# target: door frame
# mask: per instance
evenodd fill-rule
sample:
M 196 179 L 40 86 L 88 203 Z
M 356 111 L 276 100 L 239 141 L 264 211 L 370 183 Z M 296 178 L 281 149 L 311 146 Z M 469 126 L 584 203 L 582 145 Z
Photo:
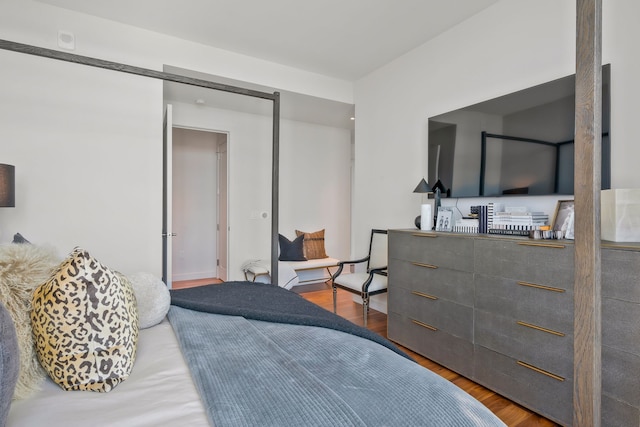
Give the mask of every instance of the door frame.
M 162 279 L 170 290 L 172 287 L 172 240 L 173 235 L 172 228 L 172 196 L 173 192 L 172 179 L 172 156 L 173 142 L 172 137 L 173 123 L 173 106 L 167 103 L 164 110 L 163 127 L 163 163 L 162 208 Z
M 225 170 L 226 174 L 224 182 L 226 186 L 224 193 L 226 195 L 225 212 L 220 212 L 221 205 L 220 200 L 221 189 L 220 188 L 221 182 L 219 174 L 217 179 L 216 200 L 216 239 L 215 243 L 216 247 L 216 274 L 218 278 L 227 279 L 221 277 L 221 269 L 227 274 L 229 263 L 229 246 L 231 229 L 228 224 L 229 212 L 230 187 L 229 182 L 230 153 L 231 148 L 229 143 L 230 139 L 230 132 L 213 129 L 180 125 L 175 125 L 171 120 L 171 132 L 174 128 L 224 135 L 227 152 Z M 171 238 L 176 236 L 172 229 L 172 225 L 168 227 L 168 231 L 164 232 L 164 220 L 163 223 L 163 281 L 171 288 L 172 277 L 168 283 L 164 275 L 166 270 L 166 264 L 173 261 Z M 227 220 L 226 224 L 226 241 L 221 242 L 220 218 L 223 213 Z M 169 186 L 173 192 L 173 186 L 165 176 L 163 188 L 163 199 L 172 200 L 172 194 L 164 196 L 165 189 Z M 166 212 L 168 207 L 163 202 L 163 217 L 173 218 L 171 214 Z M 171 137 L 171 148 L 165 148 L 163 156 L 167 153 L 172 154 L 174 141 Z M 220 142 L 211 148 L 216 151 L 217 156 L 219 159 L 219 148 Z M 218 174 L 220 173 L 219 162 L 218 164 Z M 167 258 L 165 259 L 165 251 L 167 251 Z M 166 164 L 166 159 L 163 159 L 163 163 Z M 171 164 L 171 171 L 173 174 L 173 168 Z M 170 265 L 168 271 L 172 271 Z M 226 262 L 222 263 L 221 260 Z
M 217 175 L 218 173 L 217 183 L 218 187 L 216 192 L 217 202 L 217 235 L 217 277 L 224 281 L 228 280 L 229 235 L 230 231 L 229 222 L 229 201 L 230 197 L 229 186 L 229 145 L 229 141 L 230 137 L 229 132 L 217 132 L 225 136 L 224 141 L 218 141 L 217 150 Z M 221 155 L 221 148 L 224 148 L 224 156 Z

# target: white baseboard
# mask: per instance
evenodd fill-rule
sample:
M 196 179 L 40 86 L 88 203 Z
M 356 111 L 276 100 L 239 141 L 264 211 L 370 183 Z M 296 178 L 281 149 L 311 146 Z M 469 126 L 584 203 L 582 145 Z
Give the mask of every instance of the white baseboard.
M 387 314 L 387 292 L 382 294 L 375 295 L 370 297 L 369 306 L 370 308 L 383 313 Z M 362 298 L 358 295 L 354 294 L 352 297 L 353 301 L 361 305 L 362 305 Z
M 295 272 L 297 273 L 300 284 L 305 284 L 320 283 L 325 282 L 330 279 L 330 275 L 328 273 L 326 269 L 322 268 L 323 269 L 305 270 Z

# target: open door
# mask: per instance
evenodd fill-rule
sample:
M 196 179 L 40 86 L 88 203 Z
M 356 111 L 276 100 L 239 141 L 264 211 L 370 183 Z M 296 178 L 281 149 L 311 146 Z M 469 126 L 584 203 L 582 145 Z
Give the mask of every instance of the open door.
M 174 235 L 171 230 L 172 228 L 172 143 L 172 104 L 167 104 L 164 117 L 163 126 L 163 210 L 162 233 L 163 256 L 162 263 L 162 279 L 170 290 L 172 287 L 172 238 Z

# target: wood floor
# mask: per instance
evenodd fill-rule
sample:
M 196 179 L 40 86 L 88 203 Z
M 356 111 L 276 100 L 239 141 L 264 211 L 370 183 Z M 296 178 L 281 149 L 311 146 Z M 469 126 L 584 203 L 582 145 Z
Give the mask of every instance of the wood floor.
M 190 280 L 180 281 L 172 281 L 172 289 L 181 289 L 193 287 L 219 283 L 223 282 L 219 279 L 213 278 L 207 278 L 203 279 Z
M 506 424 L 511 427 L 545 427 L 558 425 L 544 418 L 450 370 L 405 348 L 399 346 L 410 355 L 422 366 L 442 376 L 470 394 L 482 403 L 502 420 Z M 328 310 L 333 311 L 332 292 L 330 286 L 323 284 L 293 288 L 304 298 Z M 362 312 L 362 306 L 352 301 L 352 294 L 342 290 L 338 290 L 337 314 L 361 326 L 363 325 Z M 383 313 L 370 309 L 367 328 L 387 338 L 387 316 Z M 173 289 L 204 285 L 221 282 L 214 279 L 205 279 L 198 281 L 173 282 Z

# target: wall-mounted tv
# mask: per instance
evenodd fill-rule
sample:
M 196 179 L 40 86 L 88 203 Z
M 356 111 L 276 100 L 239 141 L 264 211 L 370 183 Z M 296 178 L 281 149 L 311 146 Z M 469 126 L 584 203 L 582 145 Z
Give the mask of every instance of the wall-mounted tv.
M 448 190 L 451 197 L 501 196 L 522 194 L 533 195 L 573 194 L 574 159 L 575 85 L 575 74 L 494 99 L 429 118 L 429 153 L 428 182 L 441 181 Z M 602 72 L 602 152 L 601 179 L 602 189 L 610 189 L 610 65 L 604 65 Z

